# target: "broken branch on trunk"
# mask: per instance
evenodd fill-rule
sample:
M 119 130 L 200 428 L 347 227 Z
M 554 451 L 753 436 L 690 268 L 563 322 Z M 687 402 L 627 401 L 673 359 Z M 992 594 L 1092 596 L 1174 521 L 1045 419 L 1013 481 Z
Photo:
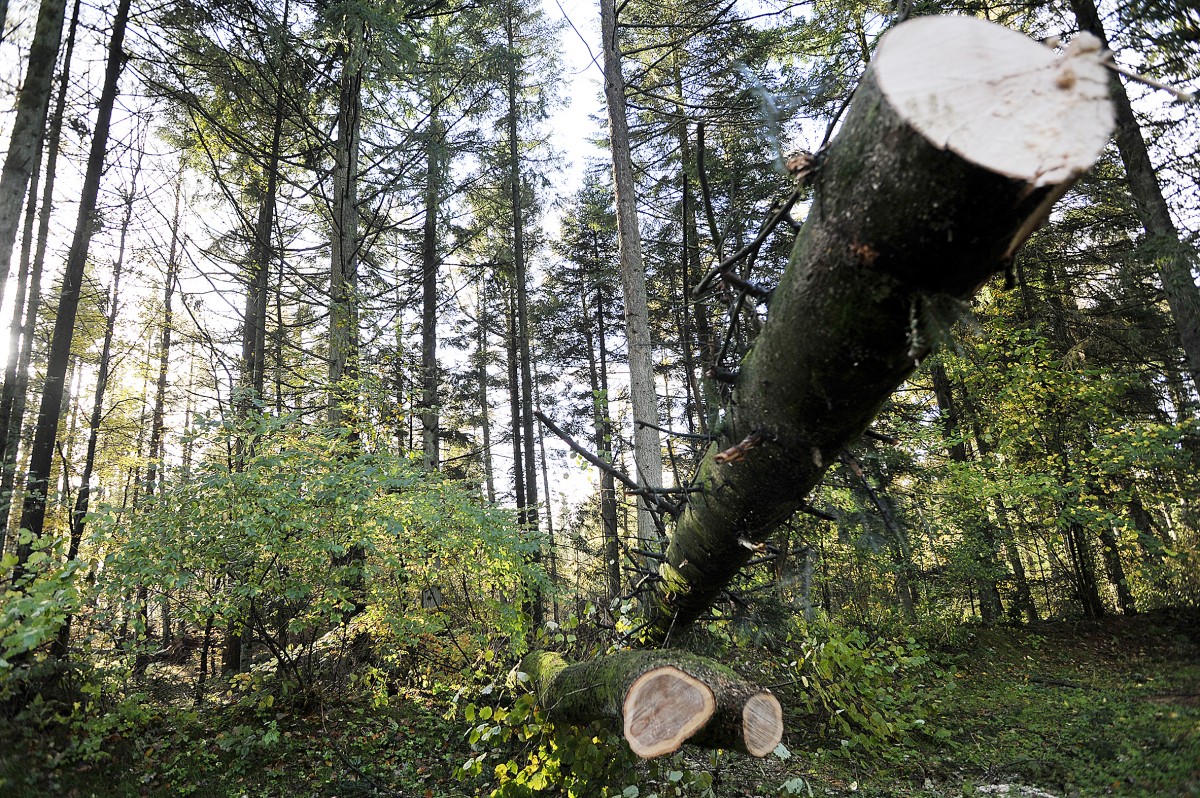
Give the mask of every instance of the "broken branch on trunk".
M 878 432 L 872 429 L 868 429 L 864 432 L 864 436 L 873 440 L 895 446 L 900 444 L 900 439 L 893 436 Z
M 799 507 L 799 512 L 801 512 L 829 522 L 835 522 L 839 519 L 835 515 L 821 510 L 809 504 L 804 504 Z
M 651 428 L 670 436 L 686 439 L 704 441 L 706 442 L 711 440 L 711 435 L 692 433 L 668 429 L 651 423 L 639 420 L 634 423 L 638 426 Z

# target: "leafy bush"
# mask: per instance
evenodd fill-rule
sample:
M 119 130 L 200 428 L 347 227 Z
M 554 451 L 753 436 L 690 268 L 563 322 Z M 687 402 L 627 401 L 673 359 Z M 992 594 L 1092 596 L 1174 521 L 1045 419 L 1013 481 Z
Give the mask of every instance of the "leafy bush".
M 535 696 L 522 686 L 527 675 L 512 670 L 503 681 L 509 686 L 498 690 L 494 681 L 477 689 L 474 701 L 465 700 L 466 690 L 460 690 L 452 702 L 452 711 L 468 724 L 467 740 L 473 754 L 455 770 L 458 780 L 471 784 L 477 793 L 498 798 L 514 798 L 542 794 L 594 798 L 660 798 L 690 796 L 705 798 L 712 796 L 713 774 L 690 763 L 684 752 L 647 761 L 637 758 L 619 733 L 620 723 L 600 721 L 584 726 L 552 723 L 536 704 Z M 597 641 L 587 642 L 579 637 L 595 619 L 596 609 L 588 606 L 583 618 L 572 614 L 560 623 L 548 622 L 535 644 L 567 653 L 573 659 L 584 660 L 598 655 L 606 648 Z
M 194 445 L 215 453 L 243 452 L 242 456 L 213 456 L 159 495 L 148 498 L 135 517 L 112 512 L 93 523 L 92 550 L 105 554 L 96 589 L 97 605 L 115 627 L 131 596 L 149 588 L 151 601 L 170 596 L 174 621 L 192 629 L 247 630 L 267 649 L 282 687 L 309 694 L 316 680 L 350 654 L 368 656 L 397 678 L 466 669 L 497 638 L 518 646 L 526 637 L 519 597 L 546 581 L 531 555 L 541 543 L 536 534 L 518 527 L 508 512 L 490 506 L 468 487 L 423 470 L 403 457 L 368 451 L 289 419 L 261 416 L 237 425 L 213 424 L 202 428 Z M 421 590 L 438 587 L 438 606 L 422 606 Z M 363 640 L 372 644 L 369 656 L 362 651 Z
M 0 608 L 0 702 L 6 702 L 19 692 L 52 673 L 55 665 L 46 658 L 46 647 L 58 634 L 67 616 L 75 612 L 80 601 L 74 577 L 78 568 L 78 562 L 63 563 L 60 540 L 47 536 L 33 541 L 34 548 L 25 565 L 23 574 L 14 585 L 13 574 L 18 561 L 15 554 L 6 554 L 0 562 L 0 581 L 3 585 Z M 32 542 L 28 531 L 22 531 L 22 543 Z
M 488 793 L 492 798 L 523 798 L 541 793 L 576 798 L 660 798 L 689 796 L 712 797 L 713 772 L 693 768 L 682 753 L 645 762 L 638 759 L 614 730 L 551 724 L 535 705 L 534 696 L 526 692 L 515 699 L 510 707 L 464 705 L 463 716 L 472 724 L 468 739 L 475 753 L 456 772 L 462 781 L 493 785 Z
M 808 710 L 828 734 L 838 738 L 843 749 L 883 752 L 912 732 L 931 733 L 928 726 L 940 703 L 938 683 L 944 680 L 946 673 L 933 662 L 923 647 L 912 638 L 894 640 L 872 639 L 864 631 L 828 625 L 800 644 L 800 657 L 791 664 L 800 688 L 797 694 L 800 705 Z M 946 737 L 943 731 L 935 731 L 933 736 Z

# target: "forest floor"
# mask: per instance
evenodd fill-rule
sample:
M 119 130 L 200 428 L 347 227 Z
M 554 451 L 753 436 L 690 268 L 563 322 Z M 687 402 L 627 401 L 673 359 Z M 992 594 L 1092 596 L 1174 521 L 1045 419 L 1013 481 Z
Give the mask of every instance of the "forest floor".
M 1129 617 L 1113 617 L 1094 621 L 1048 622 L 1017 628 L 972 629 L 969 640 L 956 646 L 954 682 L 938 722 L 951 736 L 939 744 L 917 742 L 885 760 L 816 755 L 807 774 L 816 794 L 890 796 L 1026 795 L 1030 798 L 1088 798 L 1092 796 L 1200 796 L 1200 612 L 1164 611 Z M 791 741 L 794 750 L 804 749 L 802 741 Z
M 1082 622 L 1046 622 L 1027 627 L 967 628 L 953 634 L 953 644 L 935 653 L 952 674 L 935 727 L 946 732 L 869 753 L 841 751 L 836 740 L 815 741 L 799 730 L 784 738 L 791 757 L 758 759 L 692 752 L 683 764 L 629 773 L 625 795 L 696 795 L 673 767 L 715 771 L 710 796 L 948 796 L 1022 795 L 1028 798 L 1110 796 L 1200 796 L 1200 612 L 1163 612 Z M 50 730 L 58 727 L 46 716 L 42 732 L 31 732 L 32 719 L 0 721 L 0 794 L 6 798 L 164 796 L 364 798 L 371 796 L 440 798 L 475 795 L 479 788 L 454 779 L 453 771 L 473 754 L 466 738 L 470 725 L 460 716 L 446 719 L 449 693 L 427 693 L 369 704 L 330 696 L 323 707 L 305 712 L 193 712 L 130 708 L 131 717 L 88 744 Z

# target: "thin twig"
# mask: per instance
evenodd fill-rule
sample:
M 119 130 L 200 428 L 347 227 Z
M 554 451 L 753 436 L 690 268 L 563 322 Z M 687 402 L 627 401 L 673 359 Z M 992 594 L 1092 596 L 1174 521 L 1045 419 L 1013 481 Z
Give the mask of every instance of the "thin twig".
M 796 189 L 791 194 L 762 227 L 756 237 L 748 244 L 736 252 L 721 261 L 706 274 L 693 289 L 693 297 L 701 297 L 708 289 L 710 284 L 718 277 L 724 278 L 726 270 L 756 249 L 762 244 L 782 219 L 788 214 L 799 198 L 800 190 Z
M 619 469 L 590 452 L 579 444 L 568 434 L 560 428 L 540 411 L 535 411 L 534 416 L 553 433 L 562 440 L 574 451 L 590 463 L 605 472 L 610 474 L 627 487 L 636 492 L 642 490 L 642 486 Z
M 672 495 L 698 493 L 703 492 L 703 488 L 692 486 L 668 488 L 643 488 L 632 492 L 638 495 Z
M 718 231 L 712 203 L 711 192 L 707 177 L 705 166 L 705 143 L 704 138 L 705 124 L 702 120 L 697 126 L 697 146 L 696 155 L 697 173 L 706 216 L 714 251 L 719 259 L 723 241 Z M 699 295 L 699 291 L 694 291 L 694 295 Z
M 880 442 L 886 443 L 890 445 L 899 445 L 901 441 L 895 437 L 869 429 L 864 432 L 864 436 Z
M 831 119 L 824 134 L 821 145 L 818 149 L 818 154 L 827 146 L 838 123 L 846 110 L 855 92 L 852 91 L 846 94 L 837 110 Z
M 720 275 L 721 280 L 733 287 L 739 289 L 742 293 L 750 295 L 760 299 L 764 299 L 771 296 L 772 290 L 763 287 L 742 278 L 730 272 L 725 272 Z
M 818 509 L 810 505 L 806 504 L 801 506 L 800 511 L 826 521 L 835 522 L 838 520 L 836 516 Z
M 611 474 L 634 493 L 645 498 L 651 509 L 656 509 L 660 512 L 666 512 L 676 515 L 680 510 L 674 504 L 651 493 L 646 493 L 646 488 L 631 478 L 622 471 L 589 451 L 576 442 L 544 414 L 540 411 L 535 411 L 534 416 L 553 433 L 562 440 L 574 451 L 590 463 L 605 472 Z
M 1116 63 L 1114 59 L 1114 53 L 1110 51 L 1102 57 L 1101 63 L 1112 71 L 1156 89 L 1165 91 L 1173 95 L 1178 103 L 1191 103 L 1197 100 L 1197 94 L 1182 90 L 1159 81 L 1153 78 L 1133 71 Z

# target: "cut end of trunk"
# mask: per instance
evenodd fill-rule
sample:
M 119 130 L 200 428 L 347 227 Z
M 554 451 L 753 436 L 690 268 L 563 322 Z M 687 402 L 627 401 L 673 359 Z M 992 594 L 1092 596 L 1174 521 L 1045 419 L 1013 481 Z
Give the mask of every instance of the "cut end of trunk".
M 683 743 L 707 723 L 715 711 L 715 700 L 712 690 L 701 681 L 674 667 L 664 666 L 647 671 L 634 682 L 626 695 L 623 708 L 624 735 L 634 753 L 643 758 L 651 758 L 677 751 Z
M 781 741 L 784 729 L 781 705 L 774 695 L 764 692 L 752 696 L 744 705 L 742 714 L 743 734 L 747 752 L 756 757 L 763 757 L 774 751 Z
M 900 115 L 931 142 L 989 170 L 1039 186 L 1069 182 L 1092 166 L 1109 139 L 1113 126 L 1107 69 L 1102 65 L 1099 41 L 1084 33 L 1061 55 L 1015 31 L 970 16 L 922 17 L 898 25 L 884 36 L 877 51 L 873 67 L 879 88 Z

